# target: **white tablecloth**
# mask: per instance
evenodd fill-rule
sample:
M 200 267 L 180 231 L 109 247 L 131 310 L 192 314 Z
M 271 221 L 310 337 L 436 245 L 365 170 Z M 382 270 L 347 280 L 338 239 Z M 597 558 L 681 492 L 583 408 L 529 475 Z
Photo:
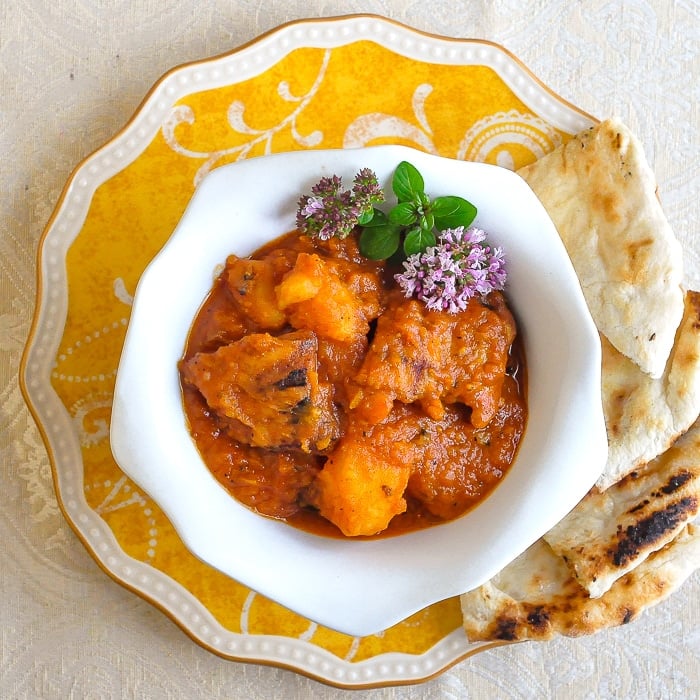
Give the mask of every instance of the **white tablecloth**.
M 231 50 L 289 19 L 373 12 L 437 35 L 491 39 L 515 53 L 539 78 L 566 99 L 597 117 L 619 115 L 640 137 L 656 173 L 666 213 L 687 251 L 687 284 L 700 290 L 700 246 L 698 242 L 700 10 L 696 2 L 653 0 L 570 2 L 506 0 L 408 2 L 371 0 L 366 2 L 241 0 L 115 0 L 109 3 L 84 0 L 13 0 L 0 8 L 0 169 L 2 182 L 0 244 L 0 491 L 0 698 L 205 698 L 339 698 L 347 693 L 284 670 L 223 660 L 196 645 L 162 613 L 112 581 L 97 566 L 64 521 L 56 503 L 46 451 L 22 399 L 17 378 L 21 352 L 30 326 L 36 285 L 35 254 L 40 235 L 74 166 L 108 139 L 129 119 L 152 84 L 171 66 Z M 700 698 L 700 576 L 696 573 L 677 594 L 629 625 L 588 638 L 502 647 L 478 654 L 423 685 L 356 691 L 357 698 L 567 697 Z

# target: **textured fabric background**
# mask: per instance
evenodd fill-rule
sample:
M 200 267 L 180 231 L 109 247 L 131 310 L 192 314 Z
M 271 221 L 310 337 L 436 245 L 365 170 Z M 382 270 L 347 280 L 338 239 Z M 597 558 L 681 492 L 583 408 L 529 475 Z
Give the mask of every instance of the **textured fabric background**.
M 339 698 L 347 694 L 283 670 L 224 661 L 198 647 L 159 611 L 110 580 L 95 564 L 63 520 L 55 500 L 47 455 L 22 399 L 16 376 L 34 305 L 36 245 L 71 170 L 126 122 L 154 82 L 172 66 L 230 50 L 291 19 L 364 12 L 380 14 L 428 32 L 449 36 L 491 39 L 507 47 L 553 90 L 594 116 L 618 115 L 638 133 L 654 168 L 667 215 L 687 251 L 687 283 L 700 290 L 700 246 L 698 242 L 700 10 L 697 0 L 570 1 L 474 0 L 395 1 L 257 0 L 16 0 L 0 3 L 0 383 L 0 698 Z M 506 698 L 559 697 L 700 698 L 700 575 L 696 574 L 679 593 L 628 626 L 583 639 L 500 648 L 479 654 L 424 685 L 355 692 L 355 698 Z

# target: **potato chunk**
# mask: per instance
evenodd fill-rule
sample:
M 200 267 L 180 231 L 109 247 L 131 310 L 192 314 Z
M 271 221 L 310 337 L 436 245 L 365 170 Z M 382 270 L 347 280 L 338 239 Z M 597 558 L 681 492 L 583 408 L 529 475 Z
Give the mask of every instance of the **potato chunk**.
M 339 440 L 318 476 L 310 500 L 319 508 L 321 515 L 335 524 L 346 536 L 373 535 L 384 530 L 394 516 L 403 512 L 407 509 L 404 493 L 417 456 L 422 449 L 423 424 L 427 419 L 411 407 L 398 405 L 382 424 L 371 426 L 351 424 L 347 433 Z
M 325 450 L 337 437 L 339 429 L 338 420 L 331 398 L 331 387 L 319 382 L 317 367 L 317 344 L 314 334 L 306 331 L 274 337 L 266 333 L 251 334 L 212 353 L 198 353 L 182 364 L 183 379 L 199 390 L 209 406 L 223 421 L 227 431 L 234 439 L 253 446 L 279 449 L 298 448 L 305 452 Z
M 341 342 L 351 342 L 368 333 L 369 329 L 368 321 L 376 317 L 380 309 L 379 299 L 380 285 L 377 273 L 360 269 L 356 263 L 340 260 L 327 260 L 316 254 L 300 253 L 292 270 L 286 274 L 275 290 L 278 307 L 287 313 L 293 327 L 313 330 L 322 337 Z
M 405 512 L 407 505 L 403 496 L 410 474 L 410 468 L 404 464 L 392 462 L 371 449 L 371 445 L 364 442 L 343 439 L 336 447 L 318 476 L 316 485 L 319 490 L 318 504 L 321 515 L 335 524 L 346 536 L 373 535 L 385 530 L 393 516 Z

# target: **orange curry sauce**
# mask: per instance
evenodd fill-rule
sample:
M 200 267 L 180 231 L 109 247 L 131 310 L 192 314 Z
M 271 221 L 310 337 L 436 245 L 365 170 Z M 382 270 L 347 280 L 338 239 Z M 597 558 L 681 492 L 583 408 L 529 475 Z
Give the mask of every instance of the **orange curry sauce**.
M 184 405 L 191 434 L 207 467 L 237 500 L 262 514 L 282 519 L 302 529 L 330 536 L 371 536 L 403 533 L 458 517 L 483 500 L 500 481 L 512 463 L 527 420 L 524 358 L 514 322 L 501 292 L 493 292 L 484 300 L 473 298 L 465 311 L 455 314 L 427 310 L 421 302 L 405 298 L 393 280 L 394 268 L 361 257 L 354 237 L 323 242 L 292 232 L 263 247 L 247 260 L 231 255 L 194 321 L 180 367 Z

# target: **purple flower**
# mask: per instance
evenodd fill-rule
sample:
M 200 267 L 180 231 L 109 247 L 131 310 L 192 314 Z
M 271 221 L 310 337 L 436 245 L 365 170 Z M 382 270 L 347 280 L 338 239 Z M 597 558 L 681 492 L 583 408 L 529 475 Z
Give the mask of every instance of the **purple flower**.
M 317 196 L 306 197 L 304 205 L 300 203 L 300 214 L 305 218 L 309 218 L 322 211 L 324 207 L 323 200 L 321 197 Z
M 421 253 L 412 254 L 403 264 L 404 272 L 394 276 L 407 297 L 415 297 L 424 302 L 428 309 L 456 313 L 465 309 L 470 298 L 503 289 L 506 281 L 505 256 L 501 247 L 493 248 L 484 243 L 486 235 L 483 230 L 473 227 L 466 229 L 460 227 L 453 229 L 447 229 L 439 234 L 438 242 Z
M 374 204 L 383 202 L 385 198 L 384 193 L 379 184 L 376 174 L 370 168 L 363 168 L 357 174 L 354 180 L 353 189 L 353 194 L 356 202 L 363 208 L 371 207 Z
M 312 195 L 304 195 L 299 199 L 296 219 L 297 227 L 306 234 L 317 237 L 322 240 L 327 240 L 333 237 L 346 238 L 360 222 L 360 218 L 371 212 L 373 204 L 384 200 L 384 195 L 378 183 L 376 175 L 366 167 L 356 174 L 352 191 L 342 189 L 342 179 L 335 175 L 323 178 L 311 188 Z
M 312 193 L 321 197 L 332 197 L 336 196 L 340 193 L 342 185 L 342 179 L 334 174 L 333 176 L 321 178 L 321 180 L 311 188 Z

